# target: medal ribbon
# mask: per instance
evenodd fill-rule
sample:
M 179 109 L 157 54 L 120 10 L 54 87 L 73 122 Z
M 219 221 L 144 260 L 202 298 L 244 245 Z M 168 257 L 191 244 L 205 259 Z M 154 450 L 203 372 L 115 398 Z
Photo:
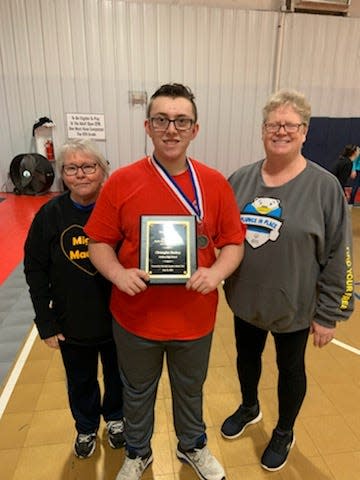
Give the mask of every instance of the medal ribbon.
M 173 178 L 168 172 L 160 163 L 154 155 L 150 160 L 153 165 L 163 179 L 171 189 L 183 205 L 190 213 L 196 217 L 197 222 L 201 223 L 204 217 L 202 195 L 200 186 L 196 172 L 194 168 L 190 159 L 186 158 L 186 164 L 188 165 L 191 182 L 194 190 L 196 205 L 193 204 L 183 191 L 178 185 Z

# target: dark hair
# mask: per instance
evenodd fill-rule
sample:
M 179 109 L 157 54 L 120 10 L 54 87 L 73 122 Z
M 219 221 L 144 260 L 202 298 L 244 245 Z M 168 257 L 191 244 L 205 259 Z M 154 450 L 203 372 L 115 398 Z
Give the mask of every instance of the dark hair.
M 357 145 L 353 144 L 347 144 L 344 148 L 344 149 L 341 155 L 347 157 L 351 157 L 357 150 Z
M 155 92 L 151 97 L 147 109 L 147 118 L 149 118 L 152 105 L 154 99 L 161 96 L 170 97 L 174 98 L 181 97 L 185 98 L 191 102 L 194 116 L 194 121 L 197 122 L 198 115 L 197 112 L 197 108 L 195 102 L 195 97 L 190 88 L 181 84 L 177 83 L 172 83 L 170 84 L 165 84 L 158 88 Z

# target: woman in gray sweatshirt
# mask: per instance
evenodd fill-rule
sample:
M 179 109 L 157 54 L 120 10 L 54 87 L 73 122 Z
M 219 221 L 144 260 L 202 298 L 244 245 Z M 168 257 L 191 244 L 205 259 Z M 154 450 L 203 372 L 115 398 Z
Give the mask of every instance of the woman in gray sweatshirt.
M 279 416 L 272 437 L 261 458 L 261 466 L 269 471 L 279 470 L 285 465 L 289 452 L 295 441 L 293 427 L 306 393 L 305 351 L 309 333 L 313 335 L 314 346 L 323 347 L 334 338 L 336 322 L 348 319 L 353 309 L 353 277 L 351 253 L 351 232 L 345 196 L 337 179 L 323 168 L 303 157 L 301 150 L 306 137 L 311 111 L 310 105 L 302 94 L 291 90 L 283 90 L 274 94 L 263 109 L 262 138 L 266 155 L 265 159 L 241 168 L 232 175 L 229 180 L 235 192 L 243 221 L 247 227 L 244 258 L 240 266 L 225 282 L 225 292 L 228 303 L 234 314 L 237 352 L 237 368 L 242 394 L 242 405 L 222 424 L 221 433 L 226 438 L 233 439 L 241 435 L 246 427 L 262 419 L 258 396 L 258 385 L 261 373 L 261 357 L 269 331 L 274 336 L 279 374 L 278 385 Z

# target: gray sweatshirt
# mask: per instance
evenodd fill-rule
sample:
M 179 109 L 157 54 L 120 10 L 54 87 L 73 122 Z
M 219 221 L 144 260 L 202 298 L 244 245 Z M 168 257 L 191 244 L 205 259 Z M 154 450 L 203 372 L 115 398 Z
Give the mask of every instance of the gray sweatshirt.
M 240 266 L 225 282 L 225 294 L 229 305 L 235 315 L 257 327 L 279 333 L 295 331 L 309 327 L 313 320 L 326 327 L 334 327 L 337 321 L 348 319 L 353 310 L 353 283 L 351 227 L 346 200 L 337 179 L 330 173 L 309 160 L 305 169 L 292 180 L 279 187 L 269 187 L 264 184 L 261 174 L 262 161 L 240 168 L 228 178 L 235 192 L 243 221 L 247 226 L 244 258 Z

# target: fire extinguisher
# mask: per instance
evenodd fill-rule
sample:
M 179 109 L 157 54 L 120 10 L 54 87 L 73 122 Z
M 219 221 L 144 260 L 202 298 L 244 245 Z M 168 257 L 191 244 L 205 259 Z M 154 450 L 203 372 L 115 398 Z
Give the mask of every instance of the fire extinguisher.
M 37 121 L 33 126 L 33 136 L 35 139 L 35 143 L 36 151 L 47 158 L 50 161 L 54 161 L 55 157 L 54 152 L 54 147 L 52 137 L 52 129 L 55 125 L 51 119 L 47 117 L 40 117 Z
M 45 143 L 45 150 L 46 156 L 49 161 L 53 161 L 54 159 L 54 148 L 53 143 L 51 139 L 47 139 Z

